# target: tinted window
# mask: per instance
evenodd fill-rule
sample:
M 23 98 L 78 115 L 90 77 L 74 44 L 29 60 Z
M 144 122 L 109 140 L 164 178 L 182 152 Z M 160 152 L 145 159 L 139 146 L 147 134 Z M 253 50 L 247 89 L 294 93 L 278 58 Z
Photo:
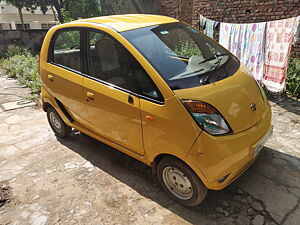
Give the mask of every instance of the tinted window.
M 80 52 L 80 31 L 78 30 L 68 30 L 64 31 L 60 31 L 55 38 L 54 41 L 52 49 L 52 57 L 51 61 L 54 63 L 73 69 L 77 71 L 81 71 Z
M 234 74 L 239 69 L 239 60 L 222 47 L 201 33 L 185 24 L 179 23 L 170 23 L 121 32 L 121 34 L 135 46 L 152 65 L 172 89 L 180 89 L 194 87 L 209 84 L 226 78 Z
M 140 65 L 134 58 L 120 43 L 116 41 L 106 34 L 94 31 L 88 31 L 88 57 L 89 75 L 100 80 L 114 85 L 138 94 L 155 99 L 161 100 L 161 95 L 148 75 Z

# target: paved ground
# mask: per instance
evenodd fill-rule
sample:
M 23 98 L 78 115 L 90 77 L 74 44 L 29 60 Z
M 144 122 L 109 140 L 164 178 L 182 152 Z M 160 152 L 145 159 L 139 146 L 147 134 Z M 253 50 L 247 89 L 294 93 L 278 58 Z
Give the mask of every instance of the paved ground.
M 53 134 L 47 122 L 45 113 L 38 107 L 25 108 L 6 112 L 0 112 L 0 225 L 7 225 L 30 224 L 34 225 L 55 224 L 176 224 L 229 224 L 242 225 L 253 224 L 257 225 L 268 224 L 300 225 L 300 103 L 292 99 L 287 99 L 277 104 L 272 101 L 273 109 L 275 130 L 274 135 L 250 169 L 235 182 L 227 188 L 221 191 L 209 191 L 208 195 L 202 205 L 192 209 L 183 207 L 170 200 L 158 187 L 151 176 L 151 170 L 139 162 L 95 140 L 79 133 L 74 133 L 66 140 L 57 139 Z M 27 90 L 23 88 L 18 88 L 15 81 L 0 76 L 0 93 L 12 93 L 25 96 Z M 0 94 L 0 104 L 20 97 Z

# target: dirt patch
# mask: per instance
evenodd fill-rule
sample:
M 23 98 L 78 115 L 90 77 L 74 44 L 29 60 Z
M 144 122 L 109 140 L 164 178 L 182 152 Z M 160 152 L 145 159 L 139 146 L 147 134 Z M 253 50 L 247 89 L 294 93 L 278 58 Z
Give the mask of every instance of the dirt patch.
M 7 182 L 0 182 L 0 207 L 4 206 L 4 205 L 10 201 L 10 195 L 11 197 L 10 193 L 11 189 L 8 185 Z

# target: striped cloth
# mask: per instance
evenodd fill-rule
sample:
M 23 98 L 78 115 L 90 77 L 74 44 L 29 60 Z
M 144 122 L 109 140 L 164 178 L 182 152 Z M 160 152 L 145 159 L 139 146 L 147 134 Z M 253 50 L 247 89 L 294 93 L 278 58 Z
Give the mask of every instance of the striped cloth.
M 267 89 L 273 92 L 282 92 L 285 88 L 287 72 L 288 62 L 292 44 L 294 39 L 294 33 L 296 18 L 294 18 L 272 21 L 267 23 L 266 30 L 267 36 L 266 34 L 265 52 L 264 63 L 263 84 L 266 85 Z

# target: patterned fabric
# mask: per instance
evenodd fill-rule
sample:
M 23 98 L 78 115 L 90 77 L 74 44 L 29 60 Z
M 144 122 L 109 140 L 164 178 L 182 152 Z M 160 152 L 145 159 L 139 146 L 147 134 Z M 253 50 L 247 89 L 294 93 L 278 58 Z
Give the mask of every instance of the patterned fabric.
M 288 61 L 294 36 L 294 31 L 296 19 L 295 17 L 293 18 L 287 19 L 268 22 L 267 24 L 266 31 L 267 32 L 265 48 L 265 60 L 264 67 L 263 82 L 266 86 L 268 90 L 275 92 L 280 92 L 285 89 Z
M 221 45 L 222 45 L 230 51 L 240 59 L 242 63 L 246 65 L 250 71 L 253 77 L 257 80 L 262 80 L 263 75 L 264 57 L 265 33 L 266 22 L 261 23 L 239 24 L 221 23 L 219 41 Z

